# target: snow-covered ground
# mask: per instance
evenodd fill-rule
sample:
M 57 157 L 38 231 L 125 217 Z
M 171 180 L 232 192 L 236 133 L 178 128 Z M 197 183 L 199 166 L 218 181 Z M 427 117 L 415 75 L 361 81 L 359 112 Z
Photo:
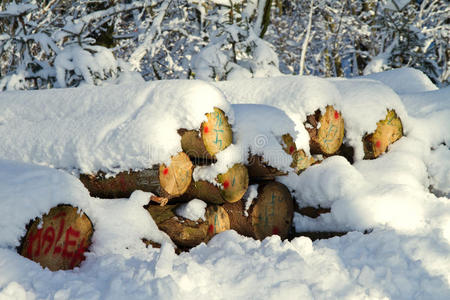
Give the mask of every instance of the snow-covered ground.
M 142 83 L 96 88 L 61 89 L 43 92 L 16 92 L 0 93 L 0 247 L 0 299 L 308 299 L 450 299 L 450 88 L 436 89 L 429 80 L 416 70 L 402 69 L 350 80 L 328 80 L 311 77 L 282 77 L 215 84 L 224 94 L 205 83 L 184 81 L 153 84 Z M 215 105 L 229 113 L 237 141 L 218 155 L 218 163 L 205 173 L 210 175 L 243 158 L 243 147 L 255 150 L 257 138 L 264 138 L 260 152 L 263 156 L 279 150 L 275 141 L 283 132 L 289 132 L 297 139 L 297 146 L 308 150 L 302 126 L 307 114 L 328 104 L 336 105 L 344 117 L 348 142 L 356 148 L 354 165 L 339 156 L 331 157 L 298 175 L 293 173 L 278 179 L 292 189 L 299 206 L 329 207 L 332 211 L 314 220 L 296 213 L 294 220 L 296 231 L 349 231 L 347 235 L 313 242 L 305 236 L 282 242 L 276 235 L 259 242 L 230 231 L 215 236 L 207 245 L 203 244 L 177 256 L 167 235 L 159 231 L 147 211 L 142 208 L 151 194 L 137 191 L 128 199 L 93 199 L 76 177 L 69 173 L 75 170 L 87 172 L 103 167 L 110 171 L 145 167 L 165 160 L 180 149 L 175 130 L 179 127 L 198 128 L 205 112 L 210 112 Z M 74 270 L 51 272 L 15 252 L 29 220 L 44 213 L 59 203 L 73 204 L 83 209 L 92 220 L 95 230 L 92 247 L 81 267 Z M 395 108 L 403 119 L 405 136 L 390 147 L 389 152 L 374 160 L 361 160 L 360 136 L 373 129 L 377 120 L 382 119 L 386 108 Z M 182 209 L 182 214 L 198 217 L 205 204 L 194 202 Z M 161 249 L 145 248 L 143 237 L 163 244 Z M 229 105 L 228 101 L 234 103 L 256 103 L 260 105 Z M 148 155 L 149 144 L 155 149 L 155 156 Z M 251 116 L 252 108 L 259 113 Z

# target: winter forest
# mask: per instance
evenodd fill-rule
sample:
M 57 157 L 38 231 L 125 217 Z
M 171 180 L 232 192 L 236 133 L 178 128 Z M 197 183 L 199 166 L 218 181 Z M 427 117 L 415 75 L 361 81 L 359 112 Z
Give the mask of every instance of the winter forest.
M 200 79 L 214 81 L 273 76 L 278 74 L 313 75 L 323 77 L 352 77 L 402 67 L 411 67 L 421 70 L 439 87 L 448 85 L 450 58 L 449 2 L 444 0 L 363 0 L 347 0 L 343 1 L 325 0 L 150 0 L 128 1 L 106 0 L 33 0 L 13 1 L 3 0 L 0 9 L 0 90 L 41 89 L 64 87 L 76 87 L 82 84 L 100 85 L 102 81 L 116 81 L 124 72 L 137 71 L 146 80 L 177 79 Z

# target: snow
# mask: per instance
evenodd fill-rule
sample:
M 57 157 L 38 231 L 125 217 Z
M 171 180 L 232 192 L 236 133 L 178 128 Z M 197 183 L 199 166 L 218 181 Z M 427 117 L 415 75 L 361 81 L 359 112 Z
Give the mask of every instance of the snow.
M 0 94 L 0 198 L 2 202 L 0 213 L 0 299 L 250 299 L 450 299 L 450 204 L 448 196 L 450 187 L 449 88 L 435 89 L 420 87 L 399 91 L 393 79 L 388 85 L 392 72 L 379 73 L 377 78 L 359 78 L 344 80 L 289 76 L 215 83 L 227 98 L 209 84 L 197 81 L 181 81 L 127 84 L 34 92 L 7 92 Z M 276 179 L 288 186 L 300 207 L 308 206 L 330 208 L 330 212 L 313 219 L 296 213 L 294 219 L 295 231 L 339 231 L 348 233 L 340 237 L 313 241 L 305 236 L 283 241 L 276 235 L 259 241 L 241 236 L 232 230 L 218 234 L 207 244 L 203 243 L 177 256 L 169 238 L 158 230 L 149 213 L 143 208 L 152 194 L 137 191 L 128 199 L 100 199 L 91 197 L 75 176 L 52 167 L 90 171 L 105 167 L 112 170 L 145 167 L 168 158 L 179 150 L 178 125 L 190 129 L 199 128 L 206 112 L 216 105 L 232 116 L 235 143 L 217 155 L 218 163 L 195 172 L 211 174 L 243 158 L 243 149 L 257 150 L 256 137 L 263 135 L 261 153 L 265 156 L 277 150 L 280 133 L 289 132 L 296 138 L 299 149 L 307 144 L 302 130 L 306 115 L 329 104 L 336 105 L 345 118 L 348 141 L 356 147 L 358 138 L 384 116 L 387 108 L 394 108 L 403 119 L 406 135 L 390 147 L 388 152 L 373 160 L 356 159 L 353 165 L 341 156 L 330 157 L 297 175 L 292 172 Z M 93 243 L 85 261 L 75 270 L 52 272 L 17 254 L 15 250 L 29 220 L 41 215 L 60 202 L 78 206 L 90 217 L 94 225 Z M 194 200 L 182 209 L 195 213 L 194 219 L 204 211 L 204 204 Z M 142 237 L 162 244 L 160 249 L 146 248 Z M 412 72 L 398 73 L 397 82 L 408 81 Z M 154 153 L 139 154 L 149 143 L 156 149 Z M 246 199 L 254 198 L 258 187 L 250 186 Z
M 101 169 L 112 173 L 130 169 L 142 169 L 163 162 L 169 162 L 171 156 L 181 151 L 180 138 L 177 132 L 178 128 L 198 129 L 202 122 L 206 120 L 205 113 L 212 112 L 216 106 L 229 115 L 229 122 L 234 122 L 230 105 L 225 101 L 222 94 L 211 86 L 199 81 L 162 81 L 158 82 L 120 85 L 110 85 L 102 87 L 86 87 L 74 89 L 58 89 L 43 91 L 28 91 L 17 94 L 13 92 L 0 93 L 0 135 L 3 141 L 0 145 L 0 154 L 1 158 L 50 166 L 76 172 L 93 173 Z
M 128 252 L 136 251 L 145 247 L 140 239 L 145 238 L 161 243 L 172 243 L 167 235 L 159 230 L 147 211 L 141 207 L 148 203 L 151 194 L 136 190 L 129 199 L 109 199 L 105 200 L 90 197 L 88 192 L 77 178 L 65 172 L 45 167 L 4 160 L 0 160 L 0 199 L 2 199 L 2 212 L 8 212 L 7 214 L 3 213 L 0 219 L 0 248 L 11 249 L 20 245 L 20 238 L 25 235 L 25 228 L 29 221 L 46 213 L 53 207 L 59 204 L 70 204 L 84 211 L 93 223 L 96 233 L 93 238 L 93 245 L 92 252 L 97 255 L 114 254 L 127 255 Z
M 377 80 L 390 87 L 397 93 L 401 94 L 408 93 L 414 93 L 437 90 L 437 88 L 432 82 L 424 73 L 419 70 L 412 68 L 397 68 L 399 69 L 394 69 L 383 72 L 374 73 L 362 77 L 365 78 Z
M 362 138 L 366 133 L 370 133 L 375 131 L 377 122 L 386 118 L 387 109 L 394 109 L 401 120 L 405 131 L 408 131 L 408 120 L 405 108 L 399 96 L 391 89 L 378 81 L 363 79 L 331 79 L 330 81 L 336 86 L 341 96 L 340 102 L 341 104 L 341 113 L 345 123 L 345 136 L 347 143 L 353 147 L 355 151 L 354 160 L 361 160 L 364 156 L 363 146 L 361 142 Z
M 340 97 L 339 93 L 332 83 L 320 78 L 311 76 L 307 77 L 293 76 L 279 76 L 279 77 L 247 79 L 228 81 L 214 83 L 225 95 L 227 100 L 234 104 L 261 104 L 273 106 L 284 111 L 287 115 L 295 124 L 295 129 L 297 133 L 296 143 L 298 148 L 303 149 L 309 154 L 309 136 L 303 124 L 306 120 L 307 115 L 313 114 L 318 109 L 324 112 L 327 105 L 334 105 L 339 111 L 340 107 L 339 102 Z
M 258 184 L 254 184 L 249 186 L 247 191 L 245 195 L 244 196 L 245 202 L 244 215 L 247 216 L 248 216 L 248 210 L 251 206 L 253 201 L 258 195 Z
M 186 203 L 181 205 L 176 209 L 176 213 L 177 215 L 193 221 L 196 221 L 200 219 L 205 220 L 205 215 L 207 204 L 203 201 L 198 199 L 194 199 Z

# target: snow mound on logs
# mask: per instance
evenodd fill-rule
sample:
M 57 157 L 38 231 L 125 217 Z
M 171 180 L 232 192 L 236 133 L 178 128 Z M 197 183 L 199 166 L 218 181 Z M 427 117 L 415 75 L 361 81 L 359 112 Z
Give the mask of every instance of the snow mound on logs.
M 141 239 L 145 238 L 160 243 L 172 243 L 167 235 L 159 230 L 151 217 L 142 206 L 147 204 L 151 194 L 137 191 L 128 199 L 105 199 L 91 198 L 88 192 L 77 178 L 65 172 L 45 167 L 15 162 L 0 160 L 0 196 L 2 208 L 2 212 L 0 220 L 0 247 L 12 248 L 20 245 L 20 239 L 26 234 L 26 227 L 29 221 L 46 213 L 52 208 L 60 204 L 69 204 L 80 209 L 85 212 L 92 222 L 95 230 L 91 252 L 101 255 L 110 253 L 126 255 L 133 251 L 145 251 L 145 246 Z
M 161 162 L 168 163 L 171 156 L 181 151 L 180 140 L 177 130 L 181 128 L 190 129 L 198 129 L 202 122 L 206 120 L 205 113 L 212 112 L 214 107 L 222 109 L 229 117 L 232 124 L 231 107 L 218 90 L 205 82 L 175 80 L 155 82 L 101 87 L 88 87 L 69 89 L 55 89 L 43 91 L 10 92 L 0 93 L 0 135 L 2 139 L 0 146 L 0 158 L 45 165 L 85 173 L 93 173 L 99 170 L 113 173 L 131 169 L 142 169 Z

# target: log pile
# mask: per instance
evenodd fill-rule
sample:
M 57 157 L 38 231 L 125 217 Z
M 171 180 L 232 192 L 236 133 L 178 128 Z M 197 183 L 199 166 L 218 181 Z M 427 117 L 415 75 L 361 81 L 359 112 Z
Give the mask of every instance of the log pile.
M 127 198 L 136 190 L 154 193 L 145 208 L 152 217 L 160 230 L 164 231 L 180 249 L 184 250 L 208 241 L 216 234 L 226 230 L 232 229 L 243 235 L 260 239 L 276 234 L 284 239 L 292 236 L 292 223 L 294 210 L 303 215 L 318 213 L 330 213 L 329 208 L 322 209 L 318 212 L 313 209 L 295 209 L 293 199 L 287 187 L 275 181 L 278 176 L 284 176 L 288 174 L 268 165 L 261 156 L 250 154 L 248 162 L 237 163 L 226 172 L 217 176 L 214 182 L 193 179 L 193 172 L 195 168 L 216 163 L 216 155 L 233 143 L 233 137 L 231 127 L 224 112 L 216 108 L 213 112 L 206 114 L 206 119 L 197 130 L 178 129 L 182 151 L 173 156 L 169 165 L 161 164 L 142 170 L 131 170 L 119 173 L 111 177 L 100 171 L 95 174 L 81 174 L 80 179 L 93 197 L 108 198 Z M 88 250 L 94 229 L 88 217 L 84 214 L 78 214 L 77 208 L 66 205 L 61 205 L 50 210 L 46 215 L 31 222 L 19 251 L 22 255 L 31 259 L 52 270 L 70 269 L 79 265 L 84 258 L 84 252 Z M 332 106 L 327 106 L 324 113 L 319 110 L 308 116 L 304 125 L 310 135 L 310 152 L 325 157 L 347 153 L 348 149 L 342 145 L 344 137 L 344 116 Z M 386 151 L 389 145 L 399 139 L 403 134 L 402 124 L 394 110 L 388 110 L 386 118 L 378 122 L 376 131 L 364 135 L 363 142 L 366 159 L 374 159 Z M 310 166 L 321 162 L 306 153 L 303 149 L 298 149 L 290 134 L 284 134 L 279 139 L 283 150 L 292 157 L 291 171 L 299 174 Z M 204 219 L 190 220 L 177 215 L 176 210 L 181 204 L 193 199 L 200 199 L 207 203 Z M 247 204 L 249 183 L 258 184 L 257 195 L 251 202 Z M 333 233 L 312 233 L 304 232 L 300 235 L 323 237 L 333 236 Z M 156 246 L 152 241 L 145 241 L 146 244 Z

